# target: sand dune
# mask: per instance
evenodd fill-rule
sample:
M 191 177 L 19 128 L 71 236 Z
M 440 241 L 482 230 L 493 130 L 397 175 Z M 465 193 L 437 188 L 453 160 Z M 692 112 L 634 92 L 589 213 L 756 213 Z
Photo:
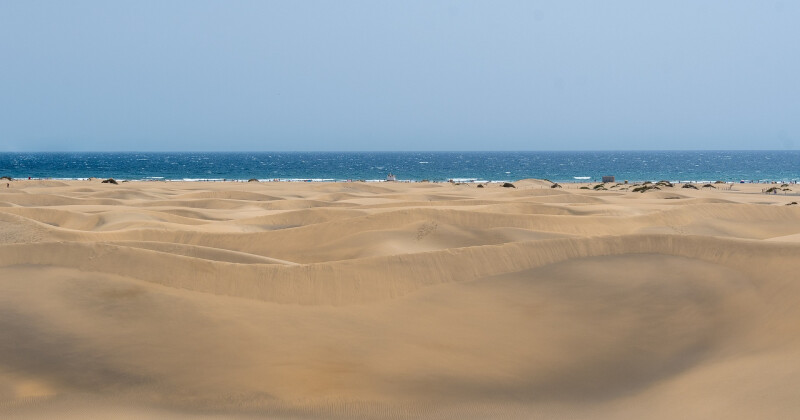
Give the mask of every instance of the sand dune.
M 800 206 L 785 206 L 798 197 L 760 194 L 759 185 L 737 185 L 731 190 L 666 188 L 648 193 L 581 190 L 577 184 L 551 190 L 549 181 L 523 180 L 510 187 L 425 183 L 191 183 L 135 182 L 113 185 L 92 181 L 15 181 L 0 193 L 0 413 L 4 418 L 101 417 L 128 418 L 630 418 L 793 418 L 800 410 Z

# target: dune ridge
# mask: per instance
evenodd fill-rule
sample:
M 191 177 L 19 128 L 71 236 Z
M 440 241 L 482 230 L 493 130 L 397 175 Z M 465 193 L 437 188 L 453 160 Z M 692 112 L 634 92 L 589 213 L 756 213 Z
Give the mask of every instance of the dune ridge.
M 396 255 L 302 265 L 286 261 L 237 252 L 202 247 L 240 261 L 224 261 L 222 257 L 211 258 L 195 257 L 185 248 L 180 252 L 177 246 L 157 246 L 163 242 L 105 243 L 75 243 L 53 242 L 33 244 L 16 244 L 0 246 L 0 266 L 23 265 L 59 266 L 87 271 L 114 274 L 183 289 L 282 303 L 321 304 L 337 305 L 368 302 L 398 297 L 429 285 L 478 279 L 483 277 L 520 271 L 573 259 L 603 256 L 639 254 L 656 254 L 689 257 L 746 271 L 753 270 L 751 259 L 789 259 L 800 254 L 800 243 L 763 242 L 695 236 L 661 235 L 630 235 L 623 237 L 608 237 L 557 239 L 460 248 L 405 255 Z M 226 276 L 226 272 L 236 270 L 236 277 Z

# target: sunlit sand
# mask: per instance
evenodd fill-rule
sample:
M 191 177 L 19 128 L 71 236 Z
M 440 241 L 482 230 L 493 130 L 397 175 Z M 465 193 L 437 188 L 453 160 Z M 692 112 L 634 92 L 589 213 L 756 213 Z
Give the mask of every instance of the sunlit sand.
M 133 182 L 114 185 L 91 181 L 13 181 L 0 191 L 0 410 L 2 418 L 356 418 L 665 418 L 793 418 L 800 412 L 800 209 L 795 190 L 776 195 L 761 194 L 764 185 L 737 184 L 695 190 L 678 186 L 642 193 L 580 189 L 578 183 L 554 189 L 548 181 L 522 180 L 512 188 L 441 183 L 275 183 Z

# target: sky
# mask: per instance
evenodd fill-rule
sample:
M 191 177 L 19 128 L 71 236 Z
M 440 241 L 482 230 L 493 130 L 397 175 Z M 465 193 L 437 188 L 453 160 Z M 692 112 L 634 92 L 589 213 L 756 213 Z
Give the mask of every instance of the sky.
M 0 2 L 0 151 L 328 151 L 541 150 L 800 149 L 800 1 L 620 1 L 432 1 L 234 1 L 79 1 L 4 0 Z

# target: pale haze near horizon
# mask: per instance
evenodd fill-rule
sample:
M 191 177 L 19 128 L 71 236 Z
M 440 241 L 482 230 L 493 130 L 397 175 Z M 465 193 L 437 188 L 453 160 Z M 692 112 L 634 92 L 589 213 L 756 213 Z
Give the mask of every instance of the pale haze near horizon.
M 109 2 L 92 1 L 46 2 L 8 0 L 0 3 L 0 151 L 180 151 L 479 150 L 800 149 L 800 4 L 793 2 L 727 1 L 641 2 L 637 1 L 407 2 L 291 2 L 229 1 Z

